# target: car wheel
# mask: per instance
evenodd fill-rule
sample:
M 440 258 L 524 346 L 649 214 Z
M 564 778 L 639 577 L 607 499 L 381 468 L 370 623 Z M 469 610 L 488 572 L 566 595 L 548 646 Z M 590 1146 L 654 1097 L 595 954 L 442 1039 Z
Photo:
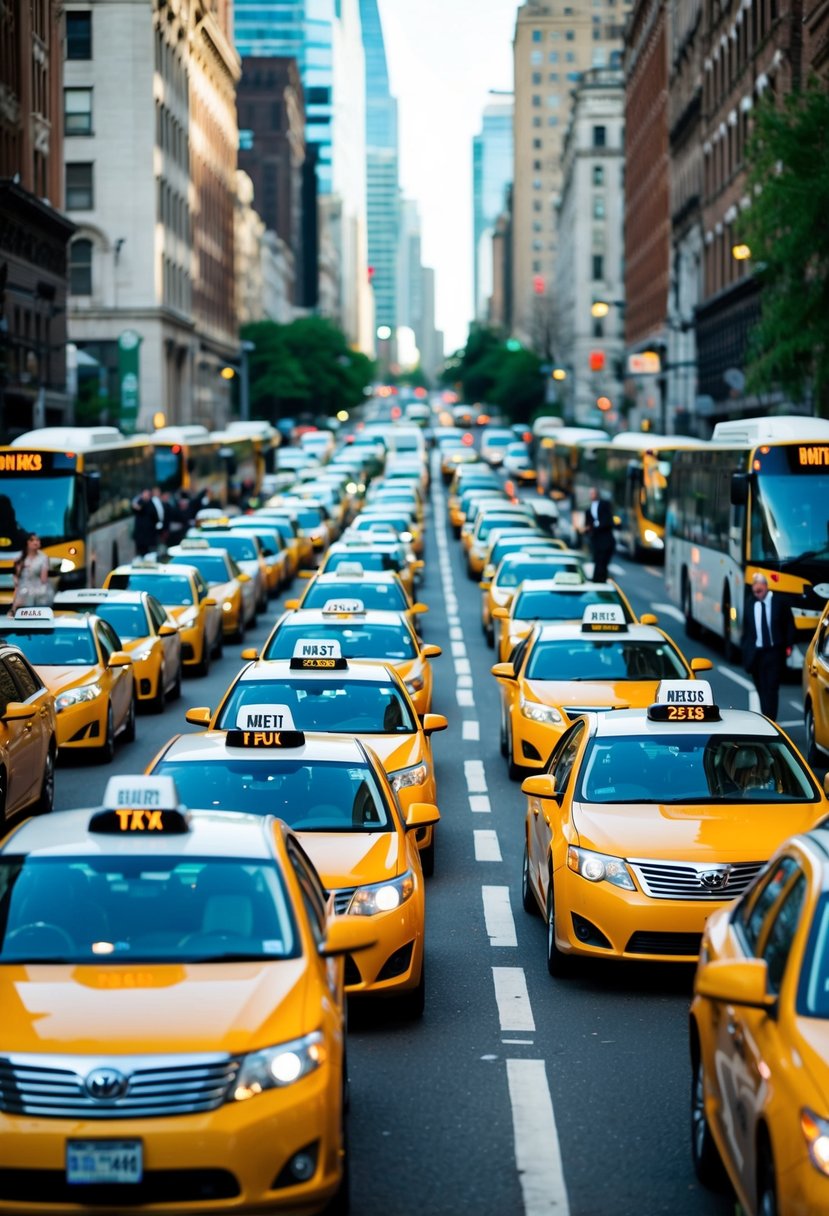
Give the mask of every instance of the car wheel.
M 127 742 L 133 742 L 136 737 L 136 706 L 135 697 L 131 696 L 130 707 L 126 723 L 123 730 L 123 739 Z
M 766 1135 L 761 1138 L 758 1154 L 757 1210 L 758 1216 L 777 1216 L 779 1209 L 776 1184 L 776 1175 L 772 1151 Z
M 571 959 L 558 949 L 555 939 L 555 908 L 553 882 L 552 875 L 550 875 L 546 903 L 547 942 L 546 946 L 547 958 L 547 966 L 549 974 L 555 978 L 563 978 L 572 971 Z
M 211 658 L 211 653 L 207 643 L 206 635 L 203 641 L 203 653 L 201 662 L 193 668 L 194 674 L 200 677 L 205 676 L 209 673 Z
M 242 613 L 240 613 L 238 628 L 232 636 L 231 640 L 235 643 L 241 643 L 244 641 L 245 631 L 245 624 Z
M 422 871 L 424 877 L 432 877 L 434 873 L 435 863 L 435 835 L 433 831 L 431 843 L 419 853 Z
M 683 584 L 682 603 L 682 608 L 685 620 L 685 632 L 687 637 L 692 640 L 699 639 L 701 630 L 699 623 L 694 620 L 692 612 L 692 603 L 690 587 L 690 582 L 686 574 Z
M 495 643 L 495 636 L 494 627 L 491 622 L 485 627 L 485 638 L 487 645 L 490 649 L 494 649 Z
M 806 758 L 808 763 L 813 766 L 818 765 L 822 763 L 822 757 L 816 745 L 814 713 L 811 702 L 807 702 L 804 711 L 804 722 L 806 738 Z
M 525 838 L 522 864 L 521 885 L 521 891 L 522 905 L 525 912 L 531 915 L 537 915 L 539 911 L 536 900 L 530 885 L 528 849 L 527 843 Z
M 508 742 L 506 724 L 506 712 L 502 703 L 500 723 L 500 751 L 502 756 L 508 757 Z
M 47 754 L 39 797 L 35 804 L 33 809 L 36 814 L 50 813 L 53 809 L 55 788 L 55 745 L 50 745 Z
M 115 755 L 115 735 L 114 724 L 111 704 L 107 711 L 105 734 L 104 741 L 99 752 L 99 759 L 101 763 L 111 763 Z
M 411 1020 L 419 1019 L 424 1014 L 426 991 L 426 967 L 424 958 L 422 964 L 420 978 L 416 988 L 405 993 L 397 998 L 397 1010 L 401 1017 Z
M 704 1105 L 704 1088 L 702 1060 L 701 1057 L 694 1062 L 691 1086 L 691 1140 L 692 1158 L 695 1174 L 700 1182 L 709 1189 L 716 1190 L 722 1189 L 725 1179 L 725 1174 L 720 1155 L 709 1128 Z
M 212 657 L 216 659 L 221 659 L 223 656 L 224 644 L 224 637 L 222 628 L 220 623 L 217 633 L 217 636 L 212 651 Z

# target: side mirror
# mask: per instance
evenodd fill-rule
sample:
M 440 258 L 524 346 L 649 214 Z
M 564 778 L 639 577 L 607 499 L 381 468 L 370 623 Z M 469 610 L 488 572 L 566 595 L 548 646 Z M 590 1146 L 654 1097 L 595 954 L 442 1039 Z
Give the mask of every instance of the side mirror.
M 207 596 L 202 602 L 204 606 L 209 608 L 216 607 L 217 603 L 216 599 L 211 596 Z
M 302 579 L 309 579 L 313 578 L 316 572 L 308 569 L 305 569 L 298 571 L 298 577 Z
M 241 651 L 241 659 L 248 661 L 256 661 L 259 657 L 259 651 L 254 648 L 246 648 Z
M 650 626 L 654 626 L 658 624 L 658 617 L 652 613 L 645 613 L 640 616 L 640 624 Z
M 251 576 L 242 571 L 240 571 L 236 576 L 237 580 L 241 583 L 247 583 L 251 581 Z
M 436 805 L 429 803 L 412 803 L 405 815 L 405 825 L 407 830 L 422 827 L 427 827 L 437 823 L 441 817 Z
M 494 619 L 505 620 L 509 618 L 509 612 L 507 608 L 502 606 L 494 606 L 491 614 Z
M 212 716 L 212 712 L 210 708 L 206 707 L 196 707 L 186 710 L 185 715 L 186 722 L 192 725 L 201 726 L 209 726 Z
M 320 956 L 324 958 L 335 957 L 354 953 L 371 948 L 376 945 L 376 934 L 372 933 L 371 923 L 363 916 L 346 916 L 333 917 L 328 923 L 325 939 L 318 948 Z
M 130 655 L 123 651 L 115 651 L 110 656 L 107 663 L 107 667 L 112 669 L 117 668 L 127 667 L 132 665 L 132 659 Z
M 286 610 L 295 610 L 299 608 L 300 603 L 299 599 L 293 598 L 295 599 L 285 600 L 284 606 Z
M 425 644 L 422 649 L 422 655 L 428 659 L 439 657 L 442 653 L 442 649 L 440 646 L 433 644 Z
M 524 794 L 544 799 L 553 799 L 557 797 L 556 782 L 553 776 L 545 774 L 526 778 L 523 782 L 521 788 Z
M 178 629 L 175 625 L 169 624 L 162 624 L 158 631 L 158 636 L 162 638 L 170 637 L 178 633 Z
M 690 665 L 692 672 L 698 672 L 713 670 L 713 664 L 711 660 L 701 657 L 691 658 Z
M 1 716 L 3 721 L 23 721 L 32 719 L 35 715 L 35 710 L 32 706 L 13 701 L 8 703 L 5 711 Z
M 516 680 L 516 673 L 513 664 L 509 662 L 500 662 L 491 667 L 491 674 L 497 679 L 512 680 Z
M 87 509 L 90 515 L 97 511 L 100 505 L 100 493 L 101 481 L 99 472 L 91 472 L 84 475 L 86 484 Z
M 749 475 L 744 473 L 732 473 L 730 488 L 730 501 L 732 506 L 746 506 L 748 499 Z
M 427 604 L 420 602 L 416 602 L 410 607 L 409 611 L 413 614 L 423 614 L 429 612 L 429 608 Z
M 431 713 L 426 713 L 422 719 L 422 726 L 424 733 L 428 736 L 435 732 L 441 731 L 447 729 L 448 725 L 448 720 L 444 715 Z
M 716 960 L 701 967 L 696 977 L 695 990 L 698 995 L 717 1002 L 770 1011 L 776 1006 L 777 998 L 768 991 L 768 970 L 766 960 L 753 958 L 742 960 Z
M 422 570 L 425 566 L 425 562 L 421 559 L 416 559 L 412 564 L 413 570 Z
M 491 580 L 487 579 L 483 579 L 479 581 L 479 586 L 482 591 L 488 591 L 491 585 Z

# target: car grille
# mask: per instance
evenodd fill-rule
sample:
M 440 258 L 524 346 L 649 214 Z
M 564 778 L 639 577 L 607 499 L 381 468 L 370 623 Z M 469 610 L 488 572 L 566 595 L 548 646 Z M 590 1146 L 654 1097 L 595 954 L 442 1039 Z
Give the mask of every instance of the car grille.
M 114 1057 L 110 1059 L 11 1054 L 0 1058 L 0 1110 L 9 1114 L 61 1118 L 128 1118 L 166 1116 L 210 1111 L 222 1105 L 238 1071 L 240 1060 L 223 1055 L 194 1055 L 177 1057 L 173 1063 L 169 1057 Z M 123 1080 L 116 1096 L 94 1096 L 86 1084 L 90 1073 L 112 1072 Z
M 652 898 L 667 899 L 724 901 L 736 898 L 745 891 L 763 867 L 764 862 L 735 863 L 709 863 L 697 864 L 678 862 L 659 862 L 630 859 L 629 863 L 645 893 Z
M 685 956 L 696 957 L 699 953 L 702 934 L 650 932 L 639 931 L 634 933 L 628 941 L 625 952 L 629 954 L 655 955 L 681 957 Z
M 351 888 L 344 888 L 333 891 L 334 910 L 336 914 L 341 915 L 347 913 L 352 898 L 357 888 L 352 886 Z

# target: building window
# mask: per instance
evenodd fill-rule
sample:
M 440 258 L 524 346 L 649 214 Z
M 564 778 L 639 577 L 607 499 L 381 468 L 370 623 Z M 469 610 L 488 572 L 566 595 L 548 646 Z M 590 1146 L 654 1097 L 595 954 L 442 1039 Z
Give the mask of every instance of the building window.
M 605 201 L 603 196 L 596 196 L 593 200 L 593 218 L 597 219 L 601 219 L 605 218 Z
M 598 338 L 604 337 L 604 323 L 602 318 L 593 318 L 593 337 Z
M 532 66 L 540 66 L 543 61 L 543 52 L 535 50 L 531 52 L 530 61 Z
M 538 260 L 534 260 L 532 264 L 533 272 L 535 275 L 541 271 L 541 262 Z
M 591 278 L 594 280 L 602 280 L 604 277 L 604 259 L 602 254 L 591 254 Z
M 532 41 L 535 43 L 540 43 L 543 39 L 543 31 L 539 29 L 532 29 Z
M 70 60 L 90 60 L 92 56 L 92 15 L 90 10 L 83 11 L 71 11 L 66 13 L 66 57 Z
M 553 51 L 549 53 L 549 62 L 552 64 L 557 64 L 559 61 L 559 51 Z
M 560 104 L 560 98 L 558 94 L 550 94 L 547 99 L 548 107 L 553 108 L 558 108 Z
M 548 126 L 553 127 L 558 126 L 559 122 L 559 118 L 555 115 L 551 115 L 548 119 Z
M 560 74 L 557 72 L 550 72 L 548 79 L 550 83 L 559 83 Z
M 536 212 L 540 212 L 542 209 L 542 205 L 540 200 L 533 200 L 533 210 Z
M 593 125 L 593 147 L 606 147 L 606 127 L 603 125 Z
M 90 296 L 92 292 L 92 266 L 93 246 L 91 240 L 85 238 L 81 238 L 72 242 L 69 251 L 69 290 L 72 295 L 81 296 Z
M 532 184 L 533 190 L 542 190 L 542 182 L 540 178 L 534 178 Z
M 66 210 L 91 210 L 94 204 L 93 197 L 93 163 L 66 163 Z
M 532 84 L 537 86 L 542 83 L 542 76 L 541 72 L 532 72 Z
M 541 160 L 533 160 L 533 171 L 541 171 Z
M 541 104 L 541 99 L 540 95 L 534 94 L 536 95 L 532 95 L 532 107 L 539 107 Z
M 592 181 L 594 186 L 602 186 L 604 183 L 604 167 L 601 165 L 594 165 L 592 171 Z
M 251 129 L 239 129 L 239 151 L 252 151 L 254 147 L 254 131 Z
M 568 63 L 575 63 L 575 53 L 571 51 L 567 51 L 565 54 L 565 61 Z
M 534 116 L 532 120 L 532 126 L 535 128 L 539 128 L 542 124 L 540 116 Z
M 79 135 L 90 135 L 92 131 L 92 88 L 64 88 L 64 128 L 66 136 Z
M 567 30 L 565 36 L 567 41 L 571 41 L 571 42 L 575 40 L 575 32 L 572 30 Z
M 533 148 L 536 150 L 540 150 L 542 147 L 542 140 L 539 138 L 533 138 Z

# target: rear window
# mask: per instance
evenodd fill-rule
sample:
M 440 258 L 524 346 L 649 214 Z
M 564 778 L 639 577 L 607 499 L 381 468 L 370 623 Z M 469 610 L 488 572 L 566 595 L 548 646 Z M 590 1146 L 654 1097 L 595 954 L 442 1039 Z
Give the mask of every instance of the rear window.
M 398 661 L 405 661 L 415 657 L 415 648 L 410 634 L 404 625 L 356 623 L 342 625 L 326 624 L 311 625 L 306 623 L 297 626 L 283 625 L 276 633 L 266 647 L 262 657 L 266 659 L 288 659 L 292 657 L 297 642 L 301 639 L 324 640 L 339 640 L 343 657 Z
M 194 604 L 195 600 L 189 579 L 172 575 L 163 575 L 145 574 L 141 572 L 115 573 L 109 578 L 108 587 L 115 589 L 126 589 L 151 592 L 165 606 L 184 606 Z
M 569 621 L 578 621 L 582 619 L 586 606 L 593 604 L 612 604 L 623 608 L 627 622 L 631 620 L 630 613 L 626 611 L 618 594 L 613 590 L 590 589 L 584 591 L 568 592 L 551 590 L 547 591 L 528 591 L 517 595 L 512 615 L 518 620 Z
M 582 640 L 539 641 L 534 647 L 528 662 L 526 675 L 529 679 L 553 681 L 607 681 L 682 679 L 687 677 L 687 673 L 678 655 L 667 642 L 607 640 L 597 641 L 586 638 Z

